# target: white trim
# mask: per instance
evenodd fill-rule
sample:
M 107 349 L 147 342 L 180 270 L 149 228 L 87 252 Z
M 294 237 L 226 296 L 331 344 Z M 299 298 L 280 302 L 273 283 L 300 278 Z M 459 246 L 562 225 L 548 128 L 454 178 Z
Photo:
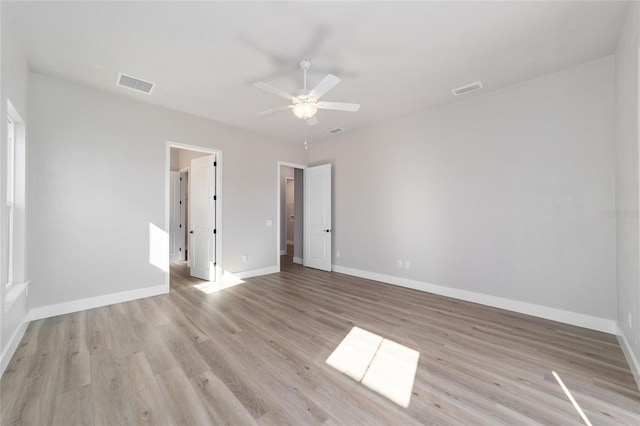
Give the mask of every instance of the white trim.
M 404 287 L 445 296 L 533 316 L 552 320 L 612 334 L 616 334 L 616 324 L 614 320 L 607 319 L 569 311 L 490 295 L 412 280 L 404 278 L 355 269 L 337 265 L 333 265 L 332 270 L 336 272 Z
M 633 353 L 630 346 L 628 341 L 621 327 L 616 322 L 616 336 L 625 356 L 635 380 L 638 388 L 640 391 L 640 363 Z
M 286 255 L 286 249 L 282 249 L 281 251 L 280 249 L 280 255 Z
M 165 232 L 169 232 L 170 212 L 170 208 L 169 204 L 170 196 L 169 182 L 170 170 L 171 148 L 175 148 L 212 154 L 216 156 L 216 195 L 217 199 L 216 206 L 216 236 L 215 240 L 216 252 L 216 269 L 215 271 L 216 283 L 222 279 L 223 271 L 222 247 L 223 235 L 222 217 L 223 189 L 223 154 L 222 150 L 201 146 L 192 145 L 170 141 L 166 141 L 165 164 L 165 215 L 164 228 Z M 167 271 L 165 274 L 165 283 L 168 289 L 170 280 L 170 275 Z
M 22 283 L 14 283 L 10 285 L 7 289 L 4 300 L 3 313 L 7 313 L 12 306 L 19 297 L 24 293 L 25 293 L 31 281 L 27 281 Z
M 139 289 L 110 294 L 71 301 L 57 304 L 38 307 L 30 310 L 30 320 L 32 321 L 85 310 L 140 299 L 169 293 L 170 289 L 168 284 L 163 284 Z
M 233 273 L 231 273 L 234 277 L 240 279 L 244 279 L 259 276 L 272 274 L 280 272 L 280 268 L 275 266 L 260 269 L 244 271 Z
M 303 262 L 303 259 L 300 257 L 293 257 L 293 263 L 300 264 L 304 263 Z
M 28 209 L 27 194 L 27 134 L 26 123 L 7 97 L 6 119 L 13 123 L 14 132 L 13 136 L 12 153 L 7 152 L 7 156 L 11 156 L 13 161 L 10 169 L 3 173 L 11 173 L 10 182 L 6 182 L 7 186 L 11 186 L 11 196 L 7 196 L 6 201 L 9 231 L 7 238 L 8 243 L 7 248 L 8 255 L 7 270 L 7 280 L 3 291 L 8 294 L 13 286 L 27 281 L 26 267 L 27 221 Z
M 304 170 L 309 166 L 280 161 L 277 161 L 277 186 L 276 209 L 277 224 L 276 229 L 276 257 L 277 261 L 276 263 L 277 271 L 275 272 L 280 272 L 281 264 L 280 259 L 280 255 L 286 254 L 286 246 L 284 249 L 285 253 L 282 253 L 281 244 L 281 228 L 280 224 L 281 220 L 281 210 L 280 206 L 281 202 L 281 166 L 291 167 L 291 168 Z
M 0 377 L 4 374 L 5 370 L 18 347 L 20 342 L 24 335 L 26 331 L 29 324 L 28 317 L 30 316 L 27 314 L 24 319 L 17 328 L 9 340 L 0 358 Z

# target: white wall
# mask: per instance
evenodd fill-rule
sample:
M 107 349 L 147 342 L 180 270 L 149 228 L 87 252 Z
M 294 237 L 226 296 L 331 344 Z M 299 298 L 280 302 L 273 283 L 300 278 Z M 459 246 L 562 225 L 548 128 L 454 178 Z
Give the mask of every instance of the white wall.
M 616 312 L 615 269 L 615 220 L 604 213 L 614 209 L 614 57 L 608 57 L 580 66 L 364 130 L 345 134 L 310 148 L 310 163 L 317 164 L 329 161 L 334 164 L 334 250 L 341 250 L 341 258 L 334 260 L 339 269 L 348 268 L 511 300 L 599 319 L 612 328 Z M 410 261 L 410 269 L 397 268 L 397 259 Z
M 104 295 L 154 287 L 164 283 L 165 273 L 149 263 L 149 224 L 163 228 L 165 221 L 165 157 L 167 141 L 215 148 L 223 151 L 222 236 L 224 270 L 234 272 L 275 267 L 276 226 L 266 227 L 266 219 L 276 221 L 276 161 L 302 162 L 305 157 L 303 146 L 285 143 L 204 119 L 123 98 L 60 79 L 32 73 L 30 102 L 32 155 L 30 165 L 32 185 L 31 225 L 32 309 Z M 249 254 L 249 263 L 242 264 L 242 254 Z
M 7 227 L 8 219 L 6 204 L 6 173 L 7 137 L 7 100 L 9 99 L 26 125 L 28 125 L 28 94 L 29 88 L 28 81 L 29 73 L 26 58 L 12 25 L 2 10 L 5 5 L 0 2 L 0 32 L 1 36 L 0 47 L 1 55 L 0 88 L 0 132 L 1 136 L 0 161 L 2 161 L 0 178 L 0 231 L 2 235 L 0 249 L 0 307 L 5 307 L 5 285 L 7 281 L 7 263 L 8 239 L 4 232 Z M 28 312 L 26 293 L 23 292 L 7 312 L 0 308 L 0 346 L 1 351 L 0 366 L 0 373 L 3 372 L 25 329 Z M 27 143 L 29 143 L 29 136 L 27 132 Z
M 635 360 L 631 362 L 635 367 L 636 379 L 640 385 L 640 323 L 639 230 L 639 181 L 640 177 L 638 165 L 639 145 L 639 135 L 638 122 L 640 109 L 639 105 L 640 45 L 640 4 L 634 2 L 630 6 L 625 24 L 621 33 L 616 52 L 616 99 L 617 121 L 616 156 L 617 270 L 617 300 L 618 308 L 617 317 L 618 325 Z M 631 316 L 631 325 L 628 323 Z

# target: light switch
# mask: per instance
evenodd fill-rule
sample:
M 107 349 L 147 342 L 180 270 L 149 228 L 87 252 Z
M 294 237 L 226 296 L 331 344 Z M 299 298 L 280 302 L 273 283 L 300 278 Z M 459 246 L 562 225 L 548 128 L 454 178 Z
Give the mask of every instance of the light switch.
M 267 227 L 271 227 L 272 225 L 272 220 L 266 220 L 266 225 Z

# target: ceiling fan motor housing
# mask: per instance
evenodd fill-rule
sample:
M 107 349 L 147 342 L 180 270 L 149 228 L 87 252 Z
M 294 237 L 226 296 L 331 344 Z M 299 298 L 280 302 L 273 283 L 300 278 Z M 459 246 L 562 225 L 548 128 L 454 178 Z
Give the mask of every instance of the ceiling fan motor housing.
M 306 71 L 310 69 L 311 64 L 309 60 L 308 59 L 304 59 L 299 62 L 299 66 L 301 70 Z
M 318 99 L 314 99 L 308 96 L 310 92 L 310 90 L 306 89 L 300 89 L 293 92 L 293 96 L 299 101 L 297 102 L 303 102 L 307 101 L 314 102 Z M 294 102 L 295 104 L 295 99 Z

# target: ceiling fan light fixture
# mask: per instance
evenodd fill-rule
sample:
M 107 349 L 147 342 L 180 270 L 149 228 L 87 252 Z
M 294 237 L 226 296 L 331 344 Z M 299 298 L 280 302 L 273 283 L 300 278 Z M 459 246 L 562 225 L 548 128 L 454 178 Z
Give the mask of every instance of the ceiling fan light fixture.
M 292 109 L 294 115 L 301 119 L 308 119 L 314 116 L 318 109 L 316 105 L 308 102 L 301 102 L 294 105 Z

